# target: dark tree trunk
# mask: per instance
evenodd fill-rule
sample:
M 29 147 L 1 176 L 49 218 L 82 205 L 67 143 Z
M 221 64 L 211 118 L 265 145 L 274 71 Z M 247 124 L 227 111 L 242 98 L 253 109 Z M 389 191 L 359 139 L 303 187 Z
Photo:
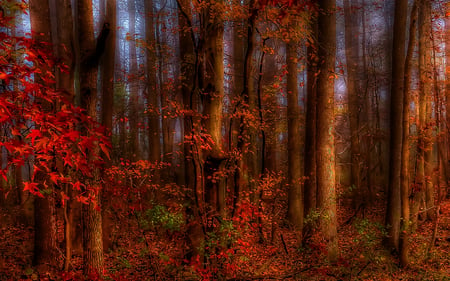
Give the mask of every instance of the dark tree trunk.
M 407 18 L 408 0 L 395 0 L 394 37 L 392 55 L 392 71 L 391 94 L 390 121 L 390 134 L 389 171 L 389 177 L 388 200 L 386 218 L 386 224 L 388 228 L 388 233 L 387 246 L 394 249 L 399 250 L 399 239 L 400 231 L 401 209 L 400 183 L 402 144 L 402 120 L 403 104 L 405 57 L 406 23 Z
M 44 197 L 37 196 L 34 201 L 35 229 L 34 260 L 33 261 L 34 265 L 48 270 L 48 266 L 57 266 L 56 253 L 57 253 L 56 238 L 56 215 L 53 188 L 53 184 L 47 184 L 48 178 L 43 169 L 40 171 L 36 172 L 35 179 L 39 184 L 39 188 L 43 191 L 46 191 Z M 50 11 L 49 2 L 45 0 L 44 1 L 30 0 L 30 17 L 33 33 L 32 35 L 33 39 L 39 42 L 50 44 L 52 43 L 51 30 Z M 43 105 L 45 111 L 50 111 L 53 106 L 44 100 Z M 43 73 L 53 71 L 46 65 L 39 65 Z M 37 76 L 35 81 L 42 82 L 41 76 Z M 50 169 L 56 169 L 55 165 L 50 164 Z

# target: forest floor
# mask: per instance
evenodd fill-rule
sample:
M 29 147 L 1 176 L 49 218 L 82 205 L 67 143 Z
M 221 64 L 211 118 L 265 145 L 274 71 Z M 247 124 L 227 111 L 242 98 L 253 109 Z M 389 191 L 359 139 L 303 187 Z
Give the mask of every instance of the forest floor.
M 321 244 L 313 237 L 308 247 L 300 248 L 296 246 L 295 234 L 280 227 L 276 236 L 270 243 L 249 242 L 249 258 L 237 257 L 230 262 L 235 264 L 235 276 L 228 276 L 225 280 L 450 280 L 450 200 L 441 203 L 441 214 L 438 221 L 435 244 L 430 247 L 435 222 L 422 222 L 411 238 L 411 265 L 406 269 L 398 268 L 398 261 L 382 245 L 383 227 L 382 229 L 383 214 L 382 207 L 372 207 L 358 213 L 340 208 L 339 244 L 341 256 L 336 264 L 327 263 Z M 105 254 L 106 267 L 108 272 L 107 280 L 201 280 L 186 276 L 187 266 L 170 264 L 168 257 L 174 249 L 174 245 L 168 245 L 155 234 L 140 232 L 136 226 L 131 224 L 127 227 L 117 228 L 118 238 L 115 249 Z M 81 269 L 81 258 L 76 256 L 73 261 L 74 269 L 71 273 L 57 272 L 38 272 L 31 266 L 33 247 L 33 228 L 24 226 L 15 222 L 10 212 L 0 208 L 0 280 L 83 280 Z M 128 228 L 128 233 L 118 233 Z

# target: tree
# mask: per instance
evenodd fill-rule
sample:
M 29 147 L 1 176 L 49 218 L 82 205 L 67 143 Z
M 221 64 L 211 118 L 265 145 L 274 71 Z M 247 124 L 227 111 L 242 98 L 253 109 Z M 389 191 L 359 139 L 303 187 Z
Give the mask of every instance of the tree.
M 149 126 L 148 130 L 149 138 L 149 154 L 148 159 L 153 162 L 157 162 L 161 161 L 160 132 L 161 131 L 159 119 L 158 101 L 156 77 L 156 48 L 154 24 L 153 1 L 151 0 L 145 0 L 144 5 L 146 17 L 145 20 L 146 27 L 145 28 L 145 35 L 147 47 L 147 56 L 146 54 L 147 62 L 147 83 L 146 88 L 148 108 L 148 122 Z
M 403 121 L 402 144 L 400 189 L 401 199 L 401 228 L 402 230 L 399 238 L 400 258 L 400 263 L 403 267 L 407 267 L 409 263 L 409 235 L 411 230 L 410 215 L 410 206 L 409 202 L 410 190 L 410 184 L 409 180 L 410 174 L 410 139 L 410 111 L 411 91 L 412 59 L 413 51 L 415 46 L 417 25 L 417 3 L 414 2 L 410 18 L 410 25 L 409 40 L 405 62 L 404 88 L 403 107 Z
M 298 85 L 298 78 L 297 47 L 299 43 L 294 34 L 294 38 L 291 38 L 287 44 L 286 57 L 288 74 L 287 75 L 287 94 L 288 106 L 287 110 L 288 124 L 288 179 L 290 186 L 288 197 L 288 217 L 293 226 L 301 233 L 303 228 L 303 220 L 304 212 L 302 180 L 301 161 L 302 152 L 300 138 L 301 140 L 300 131 L 301 121 L 300 116 Z M 297 19 L 293 18 L 292 28 L 294 29 L 298 28 Z
M 56 261 L 55 256 L 57 251 L 56 240 L 56 214 L 54 196 L 54 189 L 51 183 L 46 188 L 44 183 L 49 179 L 42 166 L 38 166 L 39 169 L 35 176 L 35 180 L 41 183 L 40 188 L 47 196 L 41 197 L 36 197 L 34 202 L 35 206 L 35 229 L 34 264 L 40 267 L 56 266 Z M 30 0 L 30 15 L 32 30 L 32 37 L 36 42 L 36 44 L 42 44 L 47 45 L 51 50 L 51 35 L 50 10 L 49 1 Z M 39 64 L 42 74 L 35 77 L 42 82 L 43 76 L 53 75 L 53 70 L 43 64 Z M 47 101 L 42 101 L 46 111 L 50 112 L 53 105 Z M 56 167 L 53 163 L 50 168 L 52 172 L 56 172 Z
M 317 53 L 318 47 L 316 40 L 318 31 L 317 15 L 314 15 L 311 20 L 310 27 L 312 34 L 307 43 L 307 99 L 306 112 L 305 139 L 305 163 L 304 163 L 306 179 L 304 185 L 304 200 L 305 208 L 304 212 L 306 216 L 310 215 L 312 211 L 315 211 L 317 206 L 316 202 L 317 190 L 317 175 L 316 170 L 317 166 L 316 159 L 316 130 L 317 108 L 317 78 L 319 57 Z M 317 14 L 317 10 L 313 8 L 312 13 Z
M 320 0 L 319 5 L 318 28 L 318 41 L 321 47 L 319 48 L 318 55 L 320 62 L 318 67 L 317 88 L 317 109 L 317 129 L 316 133 L 317 159 L 317 204 L 321 213 L 320 220 L 320 228 L 327 245 L 328 255 L 328 259 L 334 263 L 338 257 L 338 248 L 337 225 L 336 202 L 335 161 L 334 130 L 334 90 L 335 68 L 336 34 L 336 2 L 333 0 Z
M 395 0 L 395 11 L 393 32 L 394 36 L 392 55 L 392 70 L 391 93 L 390 122 L 390 134 L 389 173 L 388 199 L 386 218 L 386 224 L 388 228 L 388 235 L 387 246 L 399 250 L 399 243 L 401 212 L 400 181 L 401 166 L 403 121 L 403 105 L 405 56 L 406 24 L 408 2 L 404 0 Z
M 89 117 L 95 120 L 97 115 L 96 106 L 96 101 L 97 69 L 100 58 L 104 51 L 106 41 L 109 31 L 109 25 L 105 24 L 98 38 L 97 44 L 95 44 L 94 33 L 94 28 L 92 8 L 92 2 L 87 0 L 78 1 L 77 21 L 79 33 L 79 52 L 81 55 L 81 63 L 79 77 L 79 83 L 81 106 L 86 112 Z M 82 206 L 83 237 L 83 253 L 84 273 L 88 276 L 92 274 L 102 274 L 104 269 L 102 229 L 102 219 L 100 210 L 101 186 L 100 186 L 98 170 L 94 169 L 91 174 L 91 178 L 86 180 L 86 191 L 88 195 L 89 201 Z M 98 148 L 92 147 L 88 151 L 87 157 L 92 159 L 99 152 Z
M 362 195 L 361 190 L 361 178 L 360 180 L 361 172 L 360 166 L 361 158 L 359 133 L 360 129 L 360 114 L 361 108 L 358 87 L 358 46 L 359 44 L 357 36 L 355 9 L 351 0 L 344 0 L 345 37 L 345 49 L 347 72 L 347 84 L 348 108 L 350 123 L 350 138 L 351 146 L 350 150 L 351 154 L 351 186 L 354 191 L 353 202 L 355 208 L 359 207 L 356 201 L 359 200 Z
M 102 82 L 102 96 L 101 101 L 102 105 L 101 114 L 101 122 L 105 129 L 110 142 L 112 141 L 113 116 L 114 98 L 115 73 L 116 41 L 116 0 L 106 0 L 106 21 L 109 25 L 110 31 L 106 43 L 107 47 L 105 51 L 100 67 Z M 112 228 L 112 223 L 108 209 L 111 207 L 110 198 L 107 194 L 103 193 L 102 200 L 102 230 L 104 249 L 107 250 L 111 248 L 112 240 L 111 234 Z M 102 173 L 102 178 L 107 179 L 106 169 L 112 167 L 111 159 L 108 159 L 105 163 Z M 109 158 L 106 154 L 102 156 L 106 159 Z

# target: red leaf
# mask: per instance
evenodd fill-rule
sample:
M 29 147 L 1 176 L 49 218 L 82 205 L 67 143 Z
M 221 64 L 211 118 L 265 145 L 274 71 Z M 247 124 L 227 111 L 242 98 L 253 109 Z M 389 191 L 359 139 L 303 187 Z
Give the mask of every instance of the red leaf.
M 109 160 L 111 159 L 110 156 L 109 151 L 105 144 L 101 143 L 99 145 L 104 154 L 106 155 Z
M 36 144 L 35 143 L 35 139 L 38 137 L 41 137 L 42 136 L 42 132 L 41 134 L 40 130 L 33 129 L 28 135 L 27 138 L 31 138 L 32 145 Z

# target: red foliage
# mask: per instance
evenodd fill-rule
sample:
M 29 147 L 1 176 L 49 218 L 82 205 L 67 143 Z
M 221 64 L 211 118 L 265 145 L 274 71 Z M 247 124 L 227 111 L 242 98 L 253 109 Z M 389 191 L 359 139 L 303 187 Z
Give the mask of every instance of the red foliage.
M 98 145 L 107 156 L 109 145 L 101 127 L 80 108 L 75 106 L 68 98 L 67 92 L 55 88 L 55 78 L 53 72 L 60 68 L 61 72 L 66 72 L 67 67 L 55 62 L 48 45 L 34 40 L 28 37 L 11 36 L 7 29 L 1 29 L 0 34 L 0 127 L 1 131 L 0 146 L 7 155 L 7 160 L 0 169 L 0 173 L 6 180 L 6 173 L 12 166 L 21 167 L 27 162 L 32 163 L 33 171 L 31 182 L 25 183 L 25 189 L 38 196 L 43 196 L 41 191 L 47 189 L 47 185 L 51 183 L 57 186 L 61 184 L 68 184 L 77 189 L 80 183 L 68 175 L 67 171 L 71 170 L 73 174 L 80 173 L 84 178 L 92 176 L 91 172 L 93 167 L 102 164 L 100 153 L 92 149 Z M 12 18 L 2 17 L 0 24 L 4 27 L 10 26 Z M 35 174 L 40 171 L 49 178 L 36 180 Z M 62 169 L 56 169 L 56 162 L 63 160 Z

